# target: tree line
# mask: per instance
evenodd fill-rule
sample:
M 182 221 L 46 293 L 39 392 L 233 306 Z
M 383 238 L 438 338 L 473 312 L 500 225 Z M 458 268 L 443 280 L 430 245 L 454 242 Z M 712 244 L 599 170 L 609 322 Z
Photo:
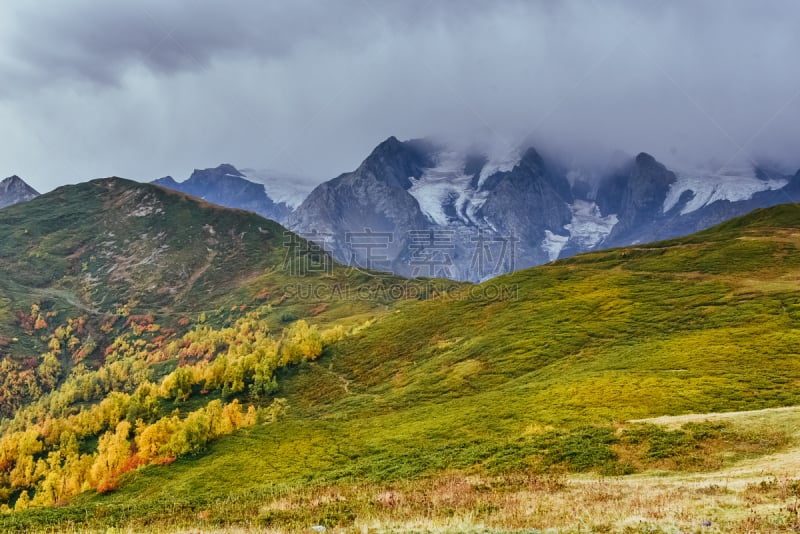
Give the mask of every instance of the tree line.
M 250 426 L 275 420 L 287 410 L 286 400 L 272 398 L 277 389 L 275 370 L 318 358 L 326 345 L 344 336 L 342 327 L 321 331 L 301 319 L 291 324 L 278 336 L 271 335 L 266 320 L 269 308 L 244 314 L 228 327 L 215 328 L 202 321 L 183 335 L 146 341 L 141 334 L 155 334 L 160 330 L 150 316 L 126 321 L 127 329 L 103 350 L 103 364 L 93 370 L 76 356 L 86 352 L 81 343 L 94 343 L 74 319 L 54 331 L 47 351 L 29 373 L 38 390 L 38 399 L 16 409 L 13 417 L 0 422 L 0 507 L 4 510 L 60 504 L 86 490 L 105 492 L 115 489 L 121 475 L 142 466 L 169 463 L 182 456 L 197 453 L 211 440 Z M 66 377 L 59 360 L 68 352 L 74 363 Z M 192 398 L 201 400 L 199 409 L 187 410 L 184 405 Z M 177 363 L 173 370 L 158 377 L 157 369 Z

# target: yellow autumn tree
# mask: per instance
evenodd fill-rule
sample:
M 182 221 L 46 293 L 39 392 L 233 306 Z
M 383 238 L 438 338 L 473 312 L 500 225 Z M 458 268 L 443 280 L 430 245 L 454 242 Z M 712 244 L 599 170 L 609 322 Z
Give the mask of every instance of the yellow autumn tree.
M 310 327 L 304 320 L 299 320 L 292 324 L 285 332 L 280 347 L 280 364 L 285 365 L 295 363 L 300 363 L 307 360 L 314 360 L 321 354 L 323 349 L 322 338 L 315 325 Z
M 141 420 L 137 422 L 136 436 L 135 441 L 137 449 L 137 455 L 142 463 L 149 463 L 163 455 L 166 454 L 165 447 L 170 441 L 180 424 L 180 419 L 176 416 L 162 418 L 150 425 L 144 424 Z
M 90 478 L 93 485 L 101 491 L 105 488 L 111 488 L 115 486 L 115 477 L 119 474 L 131 455 L 131 447 L 128 438 L 132 425 L 126 421 L 120 421 L 114 431 L 107 432 L 99 438 L 97 456 L 90 470 Z

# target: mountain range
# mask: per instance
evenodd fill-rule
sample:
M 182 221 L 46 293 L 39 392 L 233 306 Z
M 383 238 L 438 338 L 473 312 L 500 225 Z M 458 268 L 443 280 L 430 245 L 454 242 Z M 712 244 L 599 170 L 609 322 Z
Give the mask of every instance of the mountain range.
M 397 278 L 379 273 L 359 274 L 318 258 L 314 259 L 326 268 L 319 270 L 297 268 L 313 264 L 306 259 L 313 247 L 273 221 L 248 211 L 220 207 L 182 193 L 121 178 L 108 178 L 60 187 L 37 198 L 0 209 L 0 360 L 9 353 L 2 341 L 18 336 L 21 340 L 13 349 L 18 358 L 38 355 L 48 349 L 37 336 L 26 336 L 17 312 L 29 309 L 36 302 L 43 314 L 57 308 L 61 314 L 86 316 L 85 330 L 99 340 L 106 336 L 99 328 L 124 310 L 131 314 L 152 314 L 169 327 L 176 328 L 181 319 L 251 301 L 272 303 L 290 316 L 303 316 L 320 303 L 296 295 L 299 280 L 310 284 L 320 275 L 343 286 L 355 287 L 367 280 L 385 280 Z M 373 306 L 366 301 L 347 303 L 348 309 Z M 320 319 L 337 305 L 329 303 L 328 307 L 313 314 Z M 5 401 L 0 393 L 0 416 Z
M 425 139 L 401 141 L 392 136 L 377 146 L 357 169 L 315 186 L 307 195 L 304 185 L 288 187 L 288 179 L 274 173 L 239 169 L 229 164 L 194 171 L 188 179 L 180 183 L 169 175 L 152 183 L 223 206 L 251 211 L 278 222 L 324 248 L 343 264 L 386 271 L 408 277 L 439 277 L 478 282 L 505 273 L 585 252 L 687 235 L 756 209 L 800 200 L 800 170 L 795 176 L 753 166 L 715 171 L 671 169 L 644 152 L 634 157 L 617 156 L 613 163 L 600 169 L 573 168 L 530 147 L 498 158 L 478 151 L 455 150 L 443 144 Z M 38 194 L 16 176 L 0 182 L 0 207 L 33 198 Z
M 378 145 L 357 169 L 316 186 L 297 207 L 272 200 L 261 185 L 248 180 L 246 175 L 230 165 L 195 171 L 190 179 L 180 184 L 169 177 L 154 182 L 226 206 L 251 210 L 287 225 L 290 229 L 323 246 L 339 261 L 354 266 L 388 271 L 408 277 L 439 277 L 478 282 L 506 272 L 537 265 L 591 250 L 617 247 L 685 235 L 757 209 L 800 199 L 800 171 L 793 176 L 754 166 L 714 171 L 670 169 L 645 152 L 633 157 L 617 157 L 614 164 L 600 169 L 571 168 L 531 147 L 499 158 L 477 151 L 455 150 L 443 144 L 425 139 L 401 141 L 392 136 Z
M 325 244 L 339 261 L 388 270 L 407 276 L 441 276 L 463 280 L 480 281 L 508 271 L 537 265 L 590 250 L 615 247 L 685 235 L 759 208 L 800 199 L 800 174 L 787 176 L 755 168 L 711 173 L 670 170 L 645 152 L 619 163 L 616 167 L 590 179 L 585 172 L 572 170 L 530 148 L 518 155 L 495 160 L 481 153 L 460 153 L 426 140 L 400 141 L 392 136 L 377 147 L 356 170 L 319 185 L 288 218 L 289 228 Z M 357 241 L 367 230 L 382 235 L 381 246 Z

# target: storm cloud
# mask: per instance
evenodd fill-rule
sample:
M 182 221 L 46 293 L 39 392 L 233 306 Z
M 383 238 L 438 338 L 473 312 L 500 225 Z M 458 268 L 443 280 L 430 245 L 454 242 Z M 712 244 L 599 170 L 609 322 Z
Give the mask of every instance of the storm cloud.
M 0 5 L 0 175 L 20 174 L 40 190 L 101 176 L 118 175 L 147 181 L 167 174 L 184 179 L 194 168 L 229 162 L 241 167 L 274 168 L 318 182 L 354 168 L 375 144 L 392 134 L 400 138 L 438 136 L 460 143 L 480 142 L 497 151 L 510 150 L 526 140 L 575 157 L 618 150 L 630 153 L 645 151 L 670 164 L 685 166 L 770 162 L 791 171 L 800 167 L 797 138 L 800 115 L 800 71 L 795 66 L 800 47 L 800 4 L 793 1 L 717 1 L 543 2 L 418 1 L 388 2 L 372 0 L 266 2 L 245 0 L 229 3 L 195 0 L 123 2 L 46 0 L 34 3 L 11 0 Z

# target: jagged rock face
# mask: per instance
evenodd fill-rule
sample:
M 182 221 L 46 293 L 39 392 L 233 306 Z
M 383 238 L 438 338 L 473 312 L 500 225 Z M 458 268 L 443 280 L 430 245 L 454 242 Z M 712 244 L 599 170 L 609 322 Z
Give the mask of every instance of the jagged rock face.
M 672 171 L 645 152 L 627 160 L 616 154 L 611 166 L 598 173 L 566 169 L 529 147 L 522 155 L 495 159 L 483 153 L 462 153 L 426 140 L 400 141 L 392 136 L 377 146 L 357 169 L 317 186 L 293 212 L 285 203 L 274 203 L 261 184 L 252 183 L 231 164 L 196 172 L 183 184 L 167 176 L 154 183 L 222 205 L 254 211 L 283 223 L 300 234 L 325 246 L 340 262 L 410 276 L 439 276 L 476 281 L 594 249 L 630 245 L 693 233 L 758 208 L 800 200 L 800 175 L 783 176 L 760 169 L 705 171 Z
M 529 149 L 518 164 L 509 173 L 499 173 L 487 184 L 491 191 L 478 213 L 491 227 L 504 236 L 517 240 L 518 265 L 514 268 L 521 268 L 547 262 L 549 258 L 546 251 L 541 246 L 547 231 L 559 235 L 569 235 L 563 227 L 570 222 L 571 216 L 569 206 L 573 200 L 569 184 L 564 176 L 550 169 L 539 154 L 533 149 Z
M 384 183 L 393 188 L 399 188 L 407 191 L 412 185 L 411 178 L 418 178 L 422 173 L 424 169 L 432 167 L 433 163 L 430 153 L 435 148 L 424 140 L 414 140 L 403 143 L 392 136 L 378 146 L 362 164 L 354 174 L 373 178 Z
M 346 235 L 369 230 L 391 234 L 392 240 L 379 251 L 389 261 L 369 266 L 409 276 L 437 275 L 475 281 L 593 249 L 627 245 L 688 234 L 759 208 L 800 199 L 800 172 L 794 177 L 779 176 L 757 169 L 708 175 L 694 171 L 675 173 L 644 152 L 590 182 L 583 178 L 568 181 L 568 172 L 530 148 L 519 158 L 499 163 L 482 154 L 461 154 L 425 141 L 400 142 L 393 137 L 380 144 L 358 169 L 318 186 L 288 219 L 290 228 L 324 244 L 340 261 L 365 264 Z M 475 266 L 484 241 L 509 244 L 513 240 L 513 257 L 487 270 Z M 440 245 L 437 250 L 423 252 L 410 234 L 427 234 Z M 419 257 L 444 259 L 436 269 L 419 268 Z M 499 253 L 495 249 L 488 261 L 497 262 Z
M 785 180 L 787 185 L 779 188 L 758 191 L 748 198 L 734 201 L 724 199 L 713 202 L 695 211 L 683 214 L 679 214 L 679 208 L 683 206 L 691 199 L 689 194 L 684 196 L 686 201 L 679 202 L 677 206 L 654 224 L 652 222 L 648 225 L 651 230 L 646 237 L 651 241 L 685 235 L 710 227 L 760 208 L 765 208 L 781 204 L 800 202 L 800 170 L 796 175 L 789 177 L 779 176 L 775 173 L 763 174 L 756 169 L 756 173 L 760 180 L 768 181 Z
M 664 203 L 670 188 L 677 180 L 676 175 L 648 154 L 640 153 L 622 172 L 616 173 L 601 183 L 596 201 L 603 215 L 616 214 L 618 222 L 606 240 L 607 245 L 644 240 L 642 234 L 646 234 L 649 223 L 662 215 Z
M 597 202 L 603 211 L 617 213 L 620 221 L 603 242 L 602 247 L 626 246 L 631 244 L 655 241 L 690 234 L 755 210 L 800 199 L 800 179 L 781 175 L 756 168 L 746 172 L 747 176 L 732 174 L 723 177 L 679 175 L 667 169 L 647 154 L 640 154 L 632 164 L 604 181 L 598 191 Z M 564 250 L 565 255 L 579 251 Z
M 383 267 L 407 276 L 445 276 L 476 281 L 505 271 L 542 263 L 549 260 L 548 251 L 541 246 L 546 231 L 566 233 L 563 228 L 570 220 L 571 187 L 563 175 L 552 170 L 535 150 L 530 149 L 512 170 L 490 173 L 481 184 L 480 178 L 488 159 L 473 154 L 455 162 L 443 149 L 425 141 L 400 142 L 393 137 L 380 144 L 357 170 L 318 186 L 289 218 L 289 228 L 313 239 L 313 233 L 325 234 L 325 243 L 339 260 L 366 266 L 363 250 L 355 250 L 353 235 L 368 230 L 391 234 L 391 241 L 380 251 L 390 259 Z M 516 247 L 513 253 L 503 245 Z M 425 243 L 433 249 L 424 250 Z M 373 269 L 382 265 L 369 264 Z
M 15 175 L 0 181 L 0 208 L 2 208 L 22 202 L 26 202 L 40 195 L 39 193 L 20 178 Z
M 409 273 L 400 260 L 408 246 L 408 231 L 428 228 L 430 224 L 423 214 L 417 201 L 407 190 L 411 187 L 411 178 L 419 177 L 429 160 L 422 143 L 402 143 L 392 137 L 379 145 L 354 172 L 344 174 L 317 187 L 289 218 L 289 227 L 307 237 L 324 242 L 336 258 L 345 263 L 354 263 L 363 267 L 391 270 L 404 274 Z M 365 237 L 367 232 L 386 234 L 373 238 Z
M 215 168 L 194 171 L 189 179 L 183 182 L 179 183 L 169 176 L 151 182 L 157 185 L 188 194 L 218 205 L 251 211 L 279 222 L 285 222 L 291 210 L 285 203 L 276 203 L 267 194 L 263 185 L 248 181 L 246 177 L 233 166 L 229 164 L 223 164 Z

